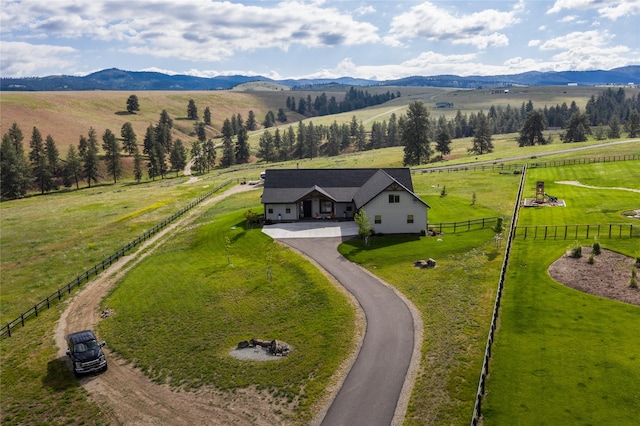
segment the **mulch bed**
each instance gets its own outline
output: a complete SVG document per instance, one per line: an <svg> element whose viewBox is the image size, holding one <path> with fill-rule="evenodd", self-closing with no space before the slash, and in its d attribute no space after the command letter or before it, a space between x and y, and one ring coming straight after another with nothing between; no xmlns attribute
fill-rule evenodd
<svg viewBox="0 0 640 426"><path fill-rule="evenodd" d="M567 254L561 257L550 266L548 271L551 277L558 282L572 288L598 296L640 306L640 288L630 288L631 272L634 267L635 259L603 248L600 254L594 256L594 263L589 265L589 258L593 247L587 246L582 248L582 258L573 258Z"/></svg>

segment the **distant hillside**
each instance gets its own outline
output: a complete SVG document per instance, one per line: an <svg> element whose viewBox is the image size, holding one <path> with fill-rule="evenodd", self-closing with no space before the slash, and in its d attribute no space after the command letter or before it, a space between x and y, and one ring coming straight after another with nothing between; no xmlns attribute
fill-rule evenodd
<svg viewBox="0 0 640 426"><path fill-rule="evenodd" d="M378 81L345 77L334 79L300 79L274 80L259 76L222 76L207 78L182 75L170 75L154 72L139 72L110 69L100 71L83 77L65 76L56 76L21 78L0 78L0 91L62 91L107 90L137 91L148 90L225 90L250 82L268 82L285 86L295 90L323 89L339 86L417 86L460 88L534 86L549 86L575 84L582 86L591 86L609 84L615 85L640 84L640 66L629 66L609 70L549 72L531 72L509 75L487 76L469 76L465 77L453 75L425 76L415 76L394 80Z"/></svg>

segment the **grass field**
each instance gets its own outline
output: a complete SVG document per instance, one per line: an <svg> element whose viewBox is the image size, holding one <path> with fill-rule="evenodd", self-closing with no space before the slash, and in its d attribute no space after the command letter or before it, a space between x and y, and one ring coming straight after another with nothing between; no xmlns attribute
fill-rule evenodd
<svg viewBox="0 0 640 426"><path fill-rule="evenodd" d="M256 179L264 167L401 167L402 147L382 150L271 165L256 163L213 172L192 185L183 177L133 184L126 182L0 203L2 286L0 296L0 320L8 321L83 271L225 180ZM409 239L375 238L371 247L363 250L356 242L340 247L343 253L393 284L417 305L425 323L421 370L409 407L406 424L469 424L502 253L494 247L490 230L447 235L439 242L431 238ZM307 263L285 251L278 251L274 284L257 285L264 272L263 258L246 258L247 246L268 246L268 240L257 230L236 229L231 269L226 267L219 239L242 221L242 212L251 207L260 209L255 193L233 196L206 211L196 222L201 226L175 239L176 252L168 247L149 258L123 281L107 302L125 311L135 308L148 313L150 297L176 316L198 297L207 302L196 311L195 319L209 317L216 308L232 319L249 316L248 322L263 321L246 313L246 306L230 303L240 296L259 301L272 301L271 296L280 296L296 323L289 328L276 320L255 332L276 332L295 342L306 337L325 339L317 329L326 327L340 333L345 303ZM99 411L70 373L55 361L54 327L64 303L44 312L0 343L2 424L100 424ZM546 346L545 334L577 325L568 318L586 317L581 304L591 296L565 297L575 293L547 280L545 264L564 250L569 242L559 243L540 254L539 245L519 247L513 265L526 265L509 271L513 289L526 288L524 294L504 293L525 307L512 313L504 311L499 336L506 335L492 363L485 424L508 424L509 415L527 422L538 417L500 411L509 403L508 379L517 373L526 395L534 392L529 376L503 360L531 355L526 349L562 345L567 341L553 337ZM528 188L545 179L548 193L572 200L569 208L562 213L534 211L524 213L522 224L575 220L613 221L622 209L637 208L638 194L584 189L552 182L573 179L590 185L638 187L638 161L562 168L530 170ZM429 222L447 222L510 214L520 176L516 175L468 170L464 172L414 173L415 191L431 206ZM107 125L117 130L127 117L120 115L129 94L110 92L80 93L81 100L45 94L25 98L2 96L2 131L13 122L6 101L21 105L23 116L60 123L59 132L70 134L70 144L109 114ZM153 378L192 387L211 385L227 387L238 366L229 361L222 374L207 365L204 378L189 369L159 370L147 354L127 352L128 343L139 335L121 331L132 326L116 316L102 323L101 330L126 358L137 359ZM637 335L638 310L599 300L585 304L596 308L596 319L587 324L612 324L612 336L601 337L594 350L597 355L611 346L639 352L625 326ZM124 295L141 285L143 274L153 274L173 257L186 265L183 274L199 281L196 288L180 287L190 298L175 304L167 302L176 293L168 286L129 306ZM317 358L303 359L293 381L279 383L273 392L292 404L300 402L299 420L304 421L338 359L331 358L317 368L325 374L315 382L305 382L304 375ZM518 149L511 134L495 139L496 152L479 158L493 160L524 154L529 161L544 161L540 153L571 147L591 145L595 142ZM170 103L177 117L184 116L191 93L151 93L143 101L159 110L141 112L138 124L142 129L157 118L162 108ZM639 153L637 142L548 157L554 159ZM296 295L329 304L338 317L319 318L317 324L299 313L307 307ZM454 141L454 158L443 164L476 161L466 153L470 140ZM451 91L422 88L405 98L435 101ZM319 291L302 285L295 294L279 285L303 274ZM439 267L430 271L413 270L412 262L426 257L435 257ZM602 389L636 389L617 372ZM161 362L169 366L185 354L185 347L175 343ZM251 337L222 327L223 347ZM604 245L638 257L637 240ZM548 331L527 332L521 316L539 318ZM618 364L638 383L638 360L629 358ZM262 105L275 105L291 93L260 94ZM471 91L455 95L481 106L489 97ZM213 102L218 93L193 92L200 112L209 98ZM367 121L400 107L400 103L361 115ZM224 274L241 269L247 271L242 282ZM547 288L560 295L546 306L547 292L533 293ZM577 92L554 94L551 90L543 96L551 102L555 96L574 96ZM587 365L603 376L594 354ZM554 402L555 393L528 408ZM605 398L593 407L612 411ZM300 387L304 384L311 397L300 400ZM28 139L32 125L18 121ZM174 327L163 318L154 318L164 329ZM225 286L212 277L219 275L236 286ZM160 327L144 331L165 338ZM503 352L521 344L525 353ZM237 94L256 102L254 92ZM615 403L625 403L620 392L615 392ZM553 358L540 356L539 363L553 363ZM176 319L191 324L188 314ZM614 351L603 359L613 364ZM143 320L131 311L132 321ZM220 292L220 298L210 297L214 290ZM573 208L581 202L589 209ZM201 345L195 332L190 338ZM448 196L439 197L444 186ZM566 318L556 312L567 312Z"/></svg>
<svg viewBox="0 0 640 426"><path fill-rule="evenodd" d="M514 245L506 281L499 326L493 352L487 384L487 396L483 408L484 424L498 425L509 424L531 425L548 424L602 424L635 425L640 408L638 389L640 378L640 339L640 307L604 299L571 289L552 280L547 272L548 266L565 253L570 245L591 245L595 240L569 241L525 241L518 238ZM633 222L620 216L626 210L639 208L640 198L637 193L619 190L588 189L552 183L564 180L577 180L588 185L639 189L638 161L596 164L533 170L527 175L529 188L539 179L551 184L548 192L568 200L567 208L523 209L519 224L607 223ZM634 257L640 256L640 244L637 239L600 239L602 246Z"/></svg>
<svg viewBox="0 0 640 426"><path fill-rule="evenodd" d="M279 397L279 406L292 405L296 412L295 423L307 423L314 413L310 410L324 394L333 373L354 345L354 312L345 295L334 287L321 272L292 252L275 243L258 229L246 229L244 210L221 214L225 205L210 208L208 223L175 237L171 243L142 263L118 284L118 288L102 303L117 313L100 324L100 334L110 342L110 347L126 359L132 360L155 381L186 389L213 386L224 391L254 385ZM240 342L255 337L268 340L276 338L290 344L295 350L279 362L249 363L230 358L227 353ZM266 278L267 254L272 256L272 281ZM225 238L231 240L230 265L225 250ZM257 202L259 196L257 192L246 201Z"/></svg>

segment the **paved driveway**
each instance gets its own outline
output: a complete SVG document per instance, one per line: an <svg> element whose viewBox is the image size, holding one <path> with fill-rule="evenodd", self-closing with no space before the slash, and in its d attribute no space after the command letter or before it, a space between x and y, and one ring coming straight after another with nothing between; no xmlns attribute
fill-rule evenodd
<svg viewBox="0 0 640 426"><path fill-rule="evenodd" d="M354 222L350 221L346 222L320 221L311 221L307 222L281 223L263 226L263 232L275 239L292 238L319 238L346 237L358 235L358 225Z"/></svg>
<svg viewBox="0 0 640 426"><path fill-rule="evenodd" d="M412 387L403 387L411 366L418 364L412 361L412 356L419 357L419 350L414 355L414 322L411 312L405 303L392 288L358 266L348 261L338 253L337 247L342 241L341 237L328 238L295 238L279 240L313 259L355 296L365 313L367 324L365 334L359 354L323 420L321 425L334 426L386 426L396 423L401 423L405 413L407 393Z"/></svg>

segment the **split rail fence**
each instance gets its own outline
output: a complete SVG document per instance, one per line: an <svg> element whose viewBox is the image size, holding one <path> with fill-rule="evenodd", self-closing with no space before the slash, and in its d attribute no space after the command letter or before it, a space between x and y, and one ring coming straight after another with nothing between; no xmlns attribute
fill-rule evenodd
<svg viewBox="0 0 640 426"><path fill-rule="evenodd" d="M26 310L16 318L0 328L0 337L11 337L11 331L20 325L24 327L25 323L28 319L38 317L39 312L49 308L53 304L61 300L64 296L72 293L72 289L79 287L106 269L130 251L149 239L168 225L221 189L232 182L227 181L193 201L170 217L162 221L146 232L82 273L62 287L33 306Z"/></svg>

